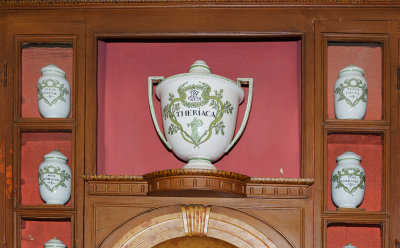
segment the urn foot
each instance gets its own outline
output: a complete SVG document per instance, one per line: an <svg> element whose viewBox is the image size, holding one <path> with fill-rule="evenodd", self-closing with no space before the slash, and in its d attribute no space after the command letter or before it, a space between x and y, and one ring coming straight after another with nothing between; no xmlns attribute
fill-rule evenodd
<svg viewBox="0 0 400 248"><path fill-rule="evenodd" d="M216 168L211 162L210 160L203 158L190 158L188 162L183 168L184 169L206 169L215 170Z"/></svg>

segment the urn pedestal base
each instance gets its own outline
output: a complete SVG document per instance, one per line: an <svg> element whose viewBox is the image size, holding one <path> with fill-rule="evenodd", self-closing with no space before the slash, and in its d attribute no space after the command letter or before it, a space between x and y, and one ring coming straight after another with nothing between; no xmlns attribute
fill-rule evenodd
<svg viewBox="0 0 400 248"><path fill-rule="evenodd" d="M216 170L216 167L212 164L210 160L203 158L190 158L190 159L187 164L182 168L185 169L201 169L212 170Z"/></svg>
<svg viewBox="0 0 400 248"><path fill-rule="evenodd" d="M246 197L246 183L251 179L248 176L237 173L217 170L199 169L170 169L172 170L157 171L143 175L144 180L148 181L148 195L159 196L175 196L220 197Z"/></svg>

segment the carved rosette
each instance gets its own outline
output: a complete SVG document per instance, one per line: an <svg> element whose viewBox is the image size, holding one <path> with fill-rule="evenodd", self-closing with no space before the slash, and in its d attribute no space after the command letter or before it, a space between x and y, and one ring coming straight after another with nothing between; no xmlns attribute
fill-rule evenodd
<svg viewBox="0 0 400 248"><path fill-rule="evenodd" d="M208 222L210 217L211 207L212 206L207 206L196 204L192 205L182 206L182 216L184 225L185 235L188 236L207 236Z"/></svg>

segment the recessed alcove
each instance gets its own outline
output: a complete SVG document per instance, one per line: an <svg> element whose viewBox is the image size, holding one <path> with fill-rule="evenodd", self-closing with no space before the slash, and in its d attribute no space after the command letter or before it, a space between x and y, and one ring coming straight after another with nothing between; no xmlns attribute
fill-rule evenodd
<svg viewBox="0 0 400 248"><path fill-rule="evenodd" d="M33 248L44 247L44 243L55 237L61 241L69 247L73 247L71 245L72 236L71 235L72 228L71 219L65 218L56 218L43 217L39 218L22 218L20 225L21 248Z"/></svg>
<svg viewBox="0 0 400 248"><path fill-rule="evenodd" d="M126 175L140 175L159 170L182 168L184 164L165 148L157 135L151 119L148 102L147 81L149 76L169 76L186 72L195 60L202 59L209 65L213 74L221 75L236 81L236 77L254 78L254 87L253 102L249 120L243 135L234 148L214 165L220 170L232 171L258 177L300 177L301 165L300 159L301 127L301 53L302 41L296 38L268 39L195 40L171 40L167 41L147 40L122 41L102 40L98 42L97 98L98 103L97 136L97 174ZM245 87L245 100L239 108L237 130L241 123L245 110L248 91ZM154 95L155 113L161 126L160 104Z"/></svg>
<svg viewBox="0 0 400 248"><path fill-rule="evenodd" d="M362 224L332 223L327 226L327 248L341 248L349 243L357 247L370 248L376 248L385 247L382 244L382 226L378 224L367 224L369 223Z"/></svg>
<svg viewBox="0 0 400 248"><path fill-rule="evenodd" d="M384 148L383 139L383 135L379 133L374 134L358 133L333 133L328 134L327 143L327 196L330 196L327 200L327 206L328 210L336 210L336 206L333 204L331 196L331 176L333 171L337 164L336 158L344 153L344 152L351 151L361 156L361 165L364 169L365 173L365 194L364 199L359 208L369 211L382 211L382 179L384 174L383 157Z"/></svg>
<svg viewBox="0 0 400 248"><path fill-rule="evenodd" d="M43 156L57 149L68 158L68 165L72 168L72 160L71 162L73 146L73 135L71 131L67 130L62 130L60 131L24 131L20 133L21 147L20 155L21 157L20 164L21 162L20 195L19 204L21 205L46 206L45 202L41 198L38 185L39 183L38 174L38 169L40 165L44 160ZM71 200L65 205L70 206L71 204Z"/></svg>
<svg viewBox="0 0 400 248"><path fill-rule="evenodd" d="M74 54L73 45L68 43L27 43L22 45L21 52L21 118L42 118L39 112L38 103L37 83L39 78L41 77L41 68L53 64L55 65L65 72L67 81L69 82L71 89L70 95L71 97L72 109L73 111L73 91L74 75L73 71L74 61ZM69 117L69 119L72 115L72 111L71 111Z"/></svg>
<svg viewBox="0 0 400 248"><path fill-rule="evenodd" d="M383 89L382 91L383 79L382 74L383 51L382 44L375 42L341 42L329 41L327 49L328 54L327 59L327 93L328 119L335 119L334 106L334 86L337 79L339 71L350 65L353 65L363 69L365 78L368 85L368 101L366 114L363 120L379 120L383 119L382 105L383 107L382 97Z"/></svg>

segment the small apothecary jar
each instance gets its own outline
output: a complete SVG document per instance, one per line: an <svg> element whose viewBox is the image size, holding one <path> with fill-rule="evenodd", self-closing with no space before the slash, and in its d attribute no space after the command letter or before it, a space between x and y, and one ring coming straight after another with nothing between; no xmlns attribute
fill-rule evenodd
<svg viewBox="0 0 400 248"><path fill-rule="evenodd" d="M363 200L364 196L365 188L365 173L363 167L360 165L361 157L353 152L349 151L337 157L337 165L332 174L331 182L332 200L335 205L339 208L355 208L361 204Z"/></svg>
<svg viewBox="0 0 400 248"><path fill-rule="evenodd" d="M38 97L38 103L39 111L42 116L46 118L68 118L70 111L70 103L71 93L70 86L66 78L65 72L56 66L51 64L41 69L42 76L39 78L37 87Z"/></svg>
<svg viewBox="0 0 400 248"><path fill-rule="evenodd" d="M366 113L367 108L368 88L367 83L364 77L364 70L354 65L350 65L339 72L337 80L334 87L334 97L335 115L337 119L363 119Z"/></svg>
<svg viewBox="0 0 400 248"><path fill-rule="evenodd" d="M44 161L39 167L38 175L39 179L39 188L40 194L43 200L48 204L65 204L69 201L71 194L71 171L67 163L68 160L66 156L57 150L54 150L48 154L44 155Z"/></svg>
<svg viewBox="0 0 400 248"><path fill-rule="evenodd" d="M66 245L55 237L54 237L44 244L44 248L66 248Z"/></svg>

